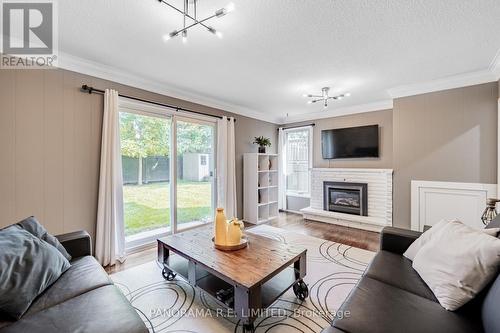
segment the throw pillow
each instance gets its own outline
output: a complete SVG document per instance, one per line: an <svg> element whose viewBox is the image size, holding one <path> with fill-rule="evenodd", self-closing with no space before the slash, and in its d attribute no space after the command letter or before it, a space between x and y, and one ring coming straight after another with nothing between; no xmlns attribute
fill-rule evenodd
<svg viewBox="0 0 500 333"><path fill-rule="evenodd" d="M20 319L29 307L34 299L59 278L60 275L70 267L70 263L55 247L40 239L23 229L17 225L0 230L0 310L16 319Z"/></svg>
<svg viewBox="0 0 500 333"><path fill-rule="evenodd" d="M454 221L459 222L458 220L441 220L436 224L426 231L410 245L403 255L407 258L413 261L419 250L428 242L432 239L434 235L438 233L441 228L450 222ZM500 228L491 228L489 229L480 229L480 231L492 236L496 236L500 232Z"/></svg>
<svg viewBox="0 0 500 333"><path fill-rule="evenodd" d="M69 254L66 250L58 240L57 238L48 233L48 231L37 221L35 217L31 216L31 217L25 219L17 224L23 229L27 231L36 237L40 239L45 241L56 248L67 260L71 260L71 256Z"/></svg>
<svg viewBox="0 0 500 333"><path fill-rule="evenodd" d="M446 309L452 311L456 310L472 299L496 276L500 263L500 239L465 225L458 221L451 221L439 229L430 240L418 252L413 262L413 267L433 292L441 305Z"/></svg>
<svg viewBox="0 0 500 333"><path fill-rule="evenodd" d="M418 252L433 236L435 234L445 225L450 221L447 220L441 220L436 224L426 231L421 234L408 248L402 255L413 261L415 257Z"/></svg>

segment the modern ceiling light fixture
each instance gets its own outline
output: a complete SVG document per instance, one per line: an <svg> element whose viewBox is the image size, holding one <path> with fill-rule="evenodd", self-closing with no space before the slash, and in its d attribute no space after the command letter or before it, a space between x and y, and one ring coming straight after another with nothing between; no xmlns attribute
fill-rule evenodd
<svg viewBox="0 0 500 333"><path fill-rule="evenodd" d="M164 41L167 41L181 34L183 43L187 43L188 30L195 26L199 25L205 28L209 32L215 35L220 38L222 38L222 33L210 26L204 23L214 18L219 18L225 15L230 12L234 11L235 7L233 3L229 3L226 7L216 10L213 14L207 17L202 19L198 19L197 12L197 4L199 0L183 0L184 6L183 10L176 7L165 0L157 0L175 10L183 15L183 28L175 30L163 36ZM191 22L187 21L191 19Z"/></svg>
<svg viewBox="0 0 500 333"><path fill-rule="evenodd" d="M340 100L344 98L345 97L349 97L350 93L346 92L346 93L334 96L329 96L329 93L330 87L323 87L322 90L322 95L304 94L303 97L312 98L314 98L312 100L308 101L308 104L311 104L319 102L323 102L324 104L324 108L328 108L328 101L332 99L335 100Z"/></svg>

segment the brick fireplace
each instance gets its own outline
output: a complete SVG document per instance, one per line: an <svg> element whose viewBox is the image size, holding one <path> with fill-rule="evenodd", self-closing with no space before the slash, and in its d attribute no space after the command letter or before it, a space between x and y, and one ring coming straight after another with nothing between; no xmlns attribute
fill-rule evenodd
<svg viewBox="0 0 500 333"><path fill-rule="evenodd" d="M327 168L313 168L311 175L311 195L310 206L301 210L306 219L313 220L368 230L379 231L385 226L392 226L392 204L393 186L392 181L393 169Z"/></svg>

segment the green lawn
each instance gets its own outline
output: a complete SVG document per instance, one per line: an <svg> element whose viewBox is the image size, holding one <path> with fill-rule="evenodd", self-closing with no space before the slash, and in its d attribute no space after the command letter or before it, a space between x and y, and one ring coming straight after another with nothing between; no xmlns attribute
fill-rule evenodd
<svg viewBox="0 0 500 333"><path fill-rule="evenodd" d="M127 237L140 232L168 226L170 225L170 207L169 182L141 185L124 185L124 195L125 231ZM208 219L212 219L211 202L211 182L196 182L178 181L177 201L178 205L177 218L179 224L195 221L200 221Z"/></svg>

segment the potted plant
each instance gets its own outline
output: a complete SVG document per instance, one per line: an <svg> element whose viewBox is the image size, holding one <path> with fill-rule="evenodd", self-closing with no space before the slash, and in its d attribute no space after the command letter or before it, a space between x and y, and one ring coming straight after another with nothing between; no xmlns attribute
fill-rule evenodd
<svg viewBox="0 0 500 333"><path fill-rule="evenodd" d="M258 152L261 153L266 153L266 147L270 147L271 146L271 142L270 139L262 136L258 137L255 137L255 139L253 143L258 145Z"/></svg>

